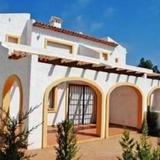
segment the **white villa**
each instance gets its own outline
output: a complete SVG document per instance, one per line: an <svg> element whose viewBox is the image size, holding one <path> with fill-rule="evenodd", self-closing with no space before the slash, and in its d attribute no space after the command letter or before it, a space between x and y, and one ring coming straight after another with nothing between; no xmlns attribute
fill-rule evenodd
<svg viewBox="0 0 160 160"><path fill-rule="evenodd" d="M16 116L20 113L24 113L31 107L39 106L29 117L25 125L29 129L41 123L43 124L32 132L28 139L29 149L44 148L50 146L52 141L54 141L56 124L65 119L73 119L76 126L79 126L79 134L83 137L80 141L87 140L87 137L98 138L107 138L111 135L110 130L115 126L123 128L124 126L136 129L141 128L145 111L148 105L156 112L160 112L160 75L152 72L152 70L135 67L126 64L126 59L127 51L123 46L110 38L103 39L90 36L85 34L67 30L62 27L62 19L55 17L51 18L49 24L38 22L32 19L30 14L16 14L0 14L0 102L2 107L12 116Z"/></svg>

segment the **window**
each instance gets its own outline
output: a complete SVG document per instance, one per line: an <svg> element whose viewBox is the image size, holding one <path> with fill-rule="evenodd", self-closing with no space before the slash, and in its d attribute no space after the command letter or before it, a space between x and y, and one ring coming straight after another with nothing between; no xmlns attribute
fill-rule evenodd
<svg viewBox="0 0 160 160"><path fill-rule="evenodd" d="M6 41L12 43L16 43L16 44L20 43L20 38L18 36L10 35L6 35Z"/></svg>
<svg viewBox="0 0 160 160"><path fill-rule="evenodd" d="M45 48L49 50L53 50L52 51L54 50L54 52L59 53L71 53L69 54L73 53L73 45L68 43L69 44L62 42L58 42L55 40L47 40L46 38L45 43Z"/></svg>
<svg viewBox="0 0 160 160"><path fill-rule="evenodd" d="M115 63L118 63L119 61L119 59L117 58L115 58Z"/></svg>
<svg viewBox="0 0 160 160"><path fill-rule="evenodd" d="M57 94L57 87L53 87L55 88L52 88L49 94L48 105L48 111L56 112L56 108Z"/></svg>
<svg viewBox="0 0 160 160"><path fill-rule="evenodd" d="M108 59L108 54L106 53L104 53L102 54L103 60L107 61Z"/></svg>

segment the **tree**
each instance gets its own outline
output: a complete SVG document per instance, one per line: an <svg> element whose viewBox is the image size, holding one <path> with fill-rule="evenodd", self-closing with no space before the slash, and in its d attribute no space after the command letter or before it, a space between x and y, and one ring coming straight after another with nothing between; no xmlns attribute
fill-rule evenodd
<svg viewBox="0 0 160 160"><path fill-rule="evenodd" d="M73 121L69 120L66 120L62 122L57 125L57 139L58 147L56 147L56 153L57 155L56 160L71 160L75 159L77 151L78 151L78 148L76 143L77 143L76 133L76 129L75 129Z"/></svg>
<svg viewBox="0 0 160 160"><path fill-rule="evenodd" d="M152 61L150 60L146 60L143 58L141 58L139 63L138 66L139 67L145 68L153 70L153 72L158 73L160 73L160 72L157 65L153 65Z"/></svg>
<svg viewBox="0 0 160 160"><path fill-rule="evenodd" d="M34 155L30 155L26 156L25 154L25 150L26 150L28 145L27 140L28 137L31 132L39 126L39 125L36 126L29 130L21 126L24 126L25 120L27 120L28 117L37 107L34 108L32 108L27 112L23 115L19 116L19 118L10 117L9 114L2 110L1 111L1 115L0 122L1 120L0 135L0 139L1 143L0 148L0 160L27 160L33 156Z"/></svg>
<svg viewBox="0 0 160 160"><path fill-rule="evenodd" d="M153 72L158 73L160 73L160 72L157 65L153 66L152 70L153 68Z"/></svg>
<svg viewBox="0 0 160 160"><path fill-rule="evenodd" d="M141 67L151 69L153 68L153 64L152 64L151 60L146 60L143 58L141 58L139 63L138 66L139 67Z"/></svg>

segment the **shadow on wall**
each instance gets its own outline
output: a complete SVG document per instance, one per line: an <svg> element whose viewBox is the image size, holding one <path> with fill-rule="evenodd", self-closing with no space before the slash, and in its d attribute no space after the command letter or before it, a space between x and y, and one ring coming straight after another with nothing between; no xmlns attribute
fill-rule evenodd
<svg viewBox="0 0 160 160"><path fill-rule="evenodd" d="M51 65L51 66L48 72L48 76L52 76L54 73L56 65ZM67 67L66 73L65 73L64 77L69 77L69 76L71 72L72 67ZM82 71L81 74L77 77L79 77L83 78L86 72L86 69L82 69L81 67ZM94 78L92 79L97 80L97 78L99 73L97 70L94 75ZM106 81L108 81L110 76L110 73L108 73L106 79ZM117 80L118 78L117 83L119 81L120 77L120 75L118 75Z"/></svg>
<svg viewBox="0 0 160 160"><path fill-rule="evenodd" d="M64 101L65 99L64 95L65 97L65 92L64 89L61 95L61 97L58 97L58 103L57 110L54 117L52 124L54 125L56 122L57 118L60 113L60 109L61 107L65 107L66 106L62 106L63 99ZM61 85L61 84L60 83L60 85ZM64 87L64 84L63 85Z"/></svg>
<svg viewBox="0 0 160 160"><path fill-rule="evenodd" d="M85 74L86 70L84 68L81 74L82 79L83 78Z"/></svg>
<svg viewBox="0 0 160 160"><path fill-rule="evenodd" d="M53 74L55 67L55 65L51 65L50 69L48 73L48 76L51 76Z"/></svg>
<svg viewBox="0 0 160 160"><path fill-rule="evenodd" d="M10 100L12 100L15 93L15 91L18 86L17 86L15 82L14 85L13 84L12 89L10 95Z"/></svg>
<svg viewBox="0 0 160 160"><path fill-rule="evenodd" d="M94 80L97 80L98 74L100 72L96 71L94 76Z"/></svg>
<svg viewBox="0 0 160 160"><path fill-rule="evenodd" d="M106 80L104 81L108 81L110 77L110 73L107 73Z"/></svg>
<svg viewBox="0 0 160 160"><path fill-rule="evenodd" d="M119 82L120 78L121 75L119 74L117 74L117 77L116 82Z"/></svg>
<svg viewBox="0 0 160 160"><path fill-rule="evenodd" d="M65 77L68 77L70 73L71 69L70 67L67 67L66 74L65 72Z"/></svg>
<svg viewBox="0 0 160 160"><path fill-rule="evenodd" d="M51 65L50 70L49 68L48 76L52 76L54 73L56 65ZM70 67L67 67L66 74L65 72L65 77L68 77L70 73L71 69Z"/></svg>

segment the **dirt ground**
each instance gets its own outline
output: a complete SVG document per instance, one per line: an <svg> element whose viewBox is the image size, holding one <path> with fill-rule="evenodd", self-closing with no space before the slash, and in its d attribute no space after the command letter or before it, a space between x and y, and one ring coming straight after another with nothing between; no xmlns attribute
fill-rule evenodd
<svg viewBox="0 0 160 160"><path fill-rule="evenodd" d="M94 140L95 141L86 142L78 144L79 149L78 156L80 156L80 160L116 160L116 157L121 155L121 147L119 144L119 142L121 135L116 135L118 136L113 136L106 140L102 139ZM54 160L56 157L55 149L52 147L53 148L48 148L39 150L35 150L28 152L37 155L32 159L35 160ZM156 146L159 139L151 137L149 140L153 145L154 146ZM136 132L132 132L131 135L133 137L138 140L139 136Z"/></svg>

